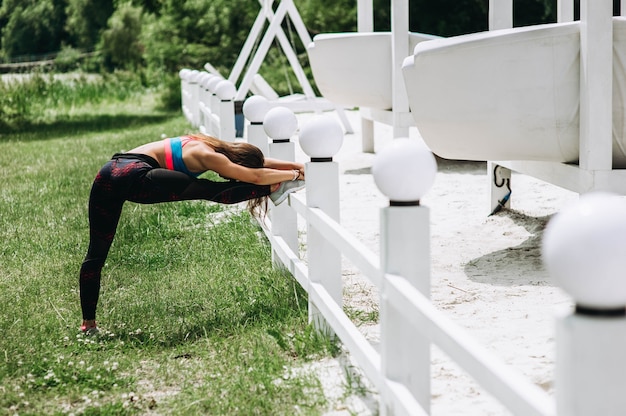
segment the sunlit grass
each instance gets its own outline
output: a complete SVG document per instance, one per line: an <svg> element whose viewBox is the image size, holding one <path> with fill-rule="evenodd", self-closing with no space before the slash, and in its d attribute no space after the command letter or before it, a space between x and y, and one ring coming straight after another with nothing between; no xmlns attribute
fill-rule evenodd
<svg viewBox="0 0 626 416"><path fill-rule="evenodd" d="M271 266L270 248L260 229L244 210L198 201L150 205L126 204L111 252L104 270L98 318L103 333L97 338L85 338L79 333L78 271L88 245L87 201L91 183L98 169L112 154L161 137L190 131L181 115L155 111L153 93L110 98L76 107L25 120L24 128L0 134L0 378L0 414L175 414L293 414L296 405L307 414L319 414L326 404L318 379L307 376L290 377L289 367L336 351L336 346L307 326L306 294L287 273Z"/></svg>

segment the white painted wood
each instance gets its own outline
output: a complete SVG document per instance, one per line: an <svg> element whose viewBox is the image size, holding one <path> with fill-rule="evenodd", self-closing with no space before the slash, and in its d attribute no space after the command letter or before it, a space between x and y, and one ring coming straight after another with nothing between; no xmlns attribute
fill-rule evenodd
<svg viewBox="0 0 626 416"><path fill-rule="evenodd" d="M199 126L199 98L200 88L198 83L194 81L188 81L189 100L188 107L190 112L191 122L192 126L197 127Z"/></svg>
<svg viewBox="0 0 626 416"><path fill-rule="evenodd" d="M311 226L318 230L320 234L324 236L326 243L331 245L341 252L345 257L350 259L352 264L359 269L368 280L377 287L382 287L382 280L379 261L378 257L361 242L343 228L325 212L317 208L309 208L308 213L307 220Z"/></svg>
<svg viewBox="0 0 626 416"><path fill-rule="evenodd" d="M210 96L209 101L210 99L210 104L211 114L215 113L219 110L220 102L219 98L215 92L209 91ZM214 117L210 117L210 123L206 126L208 131L212 134L217 134L214 132L218 131L219 127L216 123L219 119L216 120Z"/></svg>
<svg viewBox="0 0 626 416"><path fill-rule="evenodd" d="M357 28L358 32L374 32L373 6L373 0L357 0Z"/></svg>
<svg viewBox="0 0 626 416"><path fill-rule="evenodd" d="M255 81L258 76L259 69L269 50L274 39L277 39L304 93L304 99L289 100L280 102L279 105L284 105L295 111L313 111L318 112L332 110L336 110L346 132L351 134L353 130L342 108L336 107L321 97L317 97L293 48L281 25L286 16L290 18L302 43L306 48L312 41L299 13L292 0L282 0L276 12L272 11L274 0L259 0L261 8L244 44L228 79L236 85L245 67L249 62L237 91L234 101L243 101L251 89L256 95ZM253 51L254 45L262 34L263 29L266 19L269 24L256 51ZM208 62L205 67L213 68ZM250 58L253 52L252 61Z"/></svg>
<svg viewBox="0 0 626 416"><path fill-rule="evenodd" d="M513 28L513 0L489 0L489 30L495 30Z"/></svg>
<svg viewBox="0 0 626 416"><path fill-rule="evenodd" d="M580 166L587 170L610 170L612 166L612 87L613 34L612 0L581 0L580 49Z"/></svg>
<svg viewBox="0 0 626 416"><path fill-rule="evenodd" d="M574 416L599 415L622 415L626 406L626 379L623 374L626 364L626 317L587 317L569 313L558 320L556 339L557 343L556 360L556 397L558 413L562 415Z"/></svg>
<svg viewBox="0 0 626 416"><path fill-rule="evenodd" d="M460 160L537 160L575 163L578 159L578 101L580 85L579 60L580 55L579 22L571 22L484 32L421 43L416 46L414 54L405 60L403 70L413 117L421 136L434 153L444 158Z"/></svg>
<svg viewBox="0 0 626 416"><path fill-rule="evenodd" d="M340 339L353 358L388 404L394 415L409 415L422 416L426 415L410 392L405 386L384 377L380 367L380 355L345 314L335 300L321 284L310 281L306 264L294 253L280 236L274 236L267 227L272 225L266 221L264 229L278 258L293 275L300 285L306 290L320 315L328 318L326 323ZM327 241L337 247L358 267L364 266L363 270L366 275L376 276L380 275L380 268L371 261L378 258L364 247L360 250L359 243L355 244L356 239L319 208L309 208L301 194L295 194L289 197L291 207L322 232L323 236L330 237ZM380 282L380 278L375 278L371 280Z"/></svg>
<svg viewBox="0 0 626 416"><path fill-rule="evenodd" d="M235 115L234 102L231 100L220 100L219 105L219 117L218 124L219 128L217 132L216 131L217 136L223 140L233 142L236 140L235 120Z"/></svg>
<svg viewBox="0 0 626 416"><path fill-rule="evenodd" d="M384 285L387 296L408 323L404 328L405 333L412 328L426 336L459 364L493 395L515 414L524 415L554 415L554 401L542 390L510 368L503 364L465 332L434 307L427 298L403 277L387 274ZM387 410L393 415L422 415L426 414L404 384L382 376L380 356L364 338L343 312L335 300L320 283L311 283L306 265L280 237L268 234L272 246L285 266L308 293L320 315L339 338L380 394ZM383 271L376 272L369 259L375 255L365 256L366 260L354 260L364 255L356 244L353 250L344 250L343 246L352 244L353 240L345 230L319 208L308 207L302 194L294 194L289 198L291 207L311 225L319 229L323 237L329 237L325 242L340 248L343 254L356 265L366 262L366 272L378 275ZM420 268L414 265L409 269L414 270ZM407 207L393 207L400 209Z"/></svg>
<svg viewBox="0 0 626 416"><path fill-rule="evenodd" d="M257 49L248 67L238 88L235 100L240 101L244 99L251 86L254 76L258 71L264 59L267 54L278 31L281 30L281 24L287 13L287 2L281 2L276 11L272 20L267 28Z"/></svg>
<svg viewBox="0 0 626 416"><path fill-rule="evenodd" d="M370 117L366 117L364 112L367 108L360 108L361 118L361 129L362 151L365 153L375 153L375 140L374 136L375 132L374 120Z"/></svg>
<svg viewBox="0 0 626 416"><path fill-rule="evenodd" d="M385 272L402 276L425 297L430 297L430 241L429 208L420 206L396 207L391 206L381 209L381 269ZM405 385L426 412L430 413L430 341L417 331L407 331L408 320L393 299L387 295L387 283L383 282L381 296L381 356L383 372L387 378Z"/></svg>
<svg viewBox="0 0 626 416"><path fill-rule="evenodd" d="M574 20L574 0L557 0L557 22L570 22Z"/></svg>
<svg viewBox="0 0 626 416"><path fill-rule="evenodd" d="M283 29L280 26L276 33L276 37L297 79L301 86L306 97L313 98L315 94L311 85L290 42ZM301 40L305 47L312 42L311 38L292 0L286 0L286 14L291 20ZM271 8L265 11L267 18L270 23L276 18ZM281 5L284 0L282 0Z"/></svg>
<svg viewBox="0 0 626 416"><path fill-rule="evenodd" d="M199 97L199 109L200 113L199 126L201 132L206 134L207 130L206 128L210 122L211 111L210 104L210 94L205 86L201 85Z"/></svg>
<svg viewBox="0 0 626 416"><path fill-rule="evenodd" d="M268 138L263 127L262 123L257 124L255 123L249 123L247 126L247 142L259 148L266 157L270 157L269 150L269 143Z"/></svg>
<svg viewBox="0 0 626 416"><path fill-rule="evenodd" d="M325 237L307 220L307 252L309 268L309 275L311 282L322 284L339 307L343 304L342 299L341 253L335 247L326 243ZM339 181L338 164L334 162L309 162L305 165L307 182L307 203L309 207L319 208L335 221L339 223ZM328 330L324 317L320 313L316 304L310 300L309 305L309 313L310 321L320 330L324 332Z"/></svg>
<svg viewBox="0 0 626 416"><path fill-rule="evenodd" d="M400 114L409 114L409 108L408 99L402 73L402 67L403 61L412 51L409 46L409 23L408 19L409 13L409 4L408 0L391 0L391 42L392 54L391 58L392 64L392 109L394 119L392 123L393 133L393 138L402 137L409 137L409 127L404 125L397 119Z"/></svg>
<svg viewBox="0 0 626 416"><path fill-rule="evenodd" d="M268 20L269 24L261 41L247 69L239 86L235 100L243 100L250 89L254 77L257 73L270 48L274 38L278 39L279 43L307 97L314 97L315 95L311 86L288 39L281 26L284 19L289 16L301 40L306 47L312 41L296 8L292 0L282 0L277 8L276 12L272 12L271 1L268 6L264 4L260 13ZM237 59L243 61L242 54L247 62L249 56L244 52L249 52L248 50L242 51ZM259 37L256 33L255 39Z"/></svg>
<svg viewBox="0 0 626 416"><path fill-rule="evenodd" d="M471 375L484 388L516 415L524 416L531 415L555 415L555 401L544 391L510 367L503 363L484 347L475 341L466 331L456 324L435 307L425 296L405 279L399 276L386 275L387 293L399 310L402 310L414 329L424 334L436 345Z"/></svg>
<svg viewBox="0 0 626 416"><path fill-rule="evenodd" d="M289 246L293 252L298 253L299 246L297 224L297 215L289 206L287 202L284 202L280 205L271 207L270 215L272 222L272 233L276 236L281 236ZM269 143L269 151L270 157L283 160L295 161L295 144L291 141L283 143Z"/></svg>
<svg viewBox="0 0 626 416"><path fill-rule="evenodd" d="M526 174L547 182L578 193L585 193L593 191L601 191L614 192L622 195L626 195L626 170L622 169L617 169L609 171L589 171L574 165L550 162L532 161L497 161L496 163L502 166L505 166L514 171Z"/></svg>
<svg viewBox="0 0 626 416"><path fill-rule="evenodd" d="M358 22L358 33L339 33L317 35L309 48L309 56L316 83L323 96L340 106L346 107L373 108L381 111L372 114L373 118L363 122L364 131L362 148L367 152L374 152L373 121L380 122L393 126L393 137L407 137L412 121L401 70L403 59L412 52L416 38L420 41L431 40L437 37L421 34L409 34L409 0L392 0L391 5L391 33L373 32L372 0L359 0L357 4Z"/></svg>
<svg viewBox="0 0 626 416"><path fill-rule="evenodd" d="M391 32L353 33L333 33L316 35L308 50L311 67L317 86L324 97L337 104L347 108L357 107L361 108L365 107L377 110L391 110L393 105L393 84L394 68L392 59L393 49L393 36ZM396 36L399 42L403 36L408 36L408 45L396 54L396 58L400 59L400 64L396 69L400 72L403 59L412 52L416 45L422 42L438 39L438 37L426 34L405 32L402 36ZM406 88L401 83L403 89L402 96L406 98ZM406 119L414 124L410 116L402 120L403 125ZM384 119L384 124L390 124ZM393 118L389 117L391 123Z"/></svg>

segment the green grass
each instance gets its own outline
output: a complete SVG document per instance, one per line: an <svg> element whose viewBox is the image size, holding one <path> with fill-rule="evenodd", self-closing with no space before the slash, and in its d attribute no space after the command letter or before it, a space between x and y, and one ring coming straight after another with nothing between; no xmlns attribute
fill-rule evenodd
<svg viewBox="0 0 626 416"><path fill-rule="evenodd" d="M158 98L154 93L135 92L126 96L94 100L64 101L41 116L24 117L19 127L0 131L0 381L0 415L57 415L61 414L108 415L159 414L167 415L294 414L295 405L305 414L321 414L327 405L319 381L311 376L291 376L289 369L312 359L335 353L337 346L308 327L306 294L285 271L271 267L270 248L260 229L246 212L200 201L150 205L126 204L104 273L97 317L103 331L98 339L85 338L77 333L81 320L78 293L78 271L88 244L87 204L90 185L98 169L115 153L162 136L189 132L189 127L180 114L155 111Z"/></svg>

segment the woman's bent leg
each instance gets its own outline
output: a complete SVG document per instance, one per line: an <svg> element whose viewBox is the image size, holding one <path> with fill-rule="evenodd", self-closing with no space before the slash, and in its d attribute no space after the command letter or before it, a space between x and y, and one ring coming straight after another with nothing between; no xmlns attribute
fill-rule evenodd
<svg viewBox="0 0 626 416"><path fill-rule="evenodd" d="M124 202L128 200L134 202L147 204L187 200L208 200L220 203L231 204L269 195L271 190L269 185L255 185L236 181L220 182L194 178L183 173L154 167L134 159L122 159L118 160L114 159L102 168L95 180L90 194L89 207L90 241L88 251L80 270L80 296L83 319L87 321L95 320L96 309L99 297L101 273L114 238Z"/></svg>
<svg viewBox="0 0 626 416"><path fill-rule="evenodd" d="M80 298L83 320L91 321L95 319L96 309L99 297L101 273L115 235L125 199L125 190L137 171L127 164L118 163L118 161L112 160L101 169L95 179L90 193L88 213L89 221L89 245L87 253L81 266L79 278Z"/></svg>

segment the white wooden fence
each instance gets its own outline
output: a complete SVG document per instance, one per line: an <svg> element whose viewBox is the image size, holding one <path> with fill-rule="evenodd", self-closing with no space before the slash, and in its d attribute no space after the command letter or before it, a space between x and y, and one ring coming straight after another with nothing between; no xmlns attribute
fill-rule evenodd
<svg viewBox="0 0 626 416"><path fill-rule="evenodd" d="M203 133L215 136L228 141L235 141L236 136L235 115L235 105L234 101L236 89L233 83L219 76L203 71L183 69L179 72L181 83L181 104L183 113L192 126L196 127Z"/></svg>
<svg viewBox="0 0 626 416"><path fill-rule="evenodd" d="M321 330L337 336L380 394L382 413L396 415L422 415L430 413L430 345L436 345L515 415L617 415L626 412L626 314L626 285L619 279L626 267L626 206L613 200L598 200L595 207L584 206L567 226L555 227L552 235L562 232L565 237L551 239L552 252L565 253L566 261L554 261L553 274L561 275L561 284L573 297L577 306L574 312L557 319L556 398L551 396L499 360L429 302L430 281L429 210L417 202L431 184L435 168L428 169L430 152L405 139L396 139L390 149L379 152L373 170L377 185L390 200L390 206L382 209L380 258L339 225L339 173L337 164L332 160L343 140L342 126L324 116L319 116L300 129L299 142L311 161L306 164L306 198L300 194L291 195L288 202L272 209L265 230L271 243L274 261L285 266L308 293L310 320ZM202 131L234 141L234 125L231 89L221 80L197 71L183 70L181 74L182 108L186 118ZM287 108L270 106L266 99L254 95L244 102L243 111L250 122L247 128L247 139L272 157L290 160L295 159L295 143L290 140L298 128L296 116ZM381 352L377 351L342 310L342 255L379 289ZM306 221L305 261L299 257L298 217ZM604 223L586 226L595 210ZM578 253L596 253L595 262ZM601 209L606 206L619 208L608 213ZM590 302L587 293L600 293ZM579 242L580 247L571 247L571 242ZM221 96L215 89L221 83ZM568 272L573 283L567 283ZM572 237L572 229L580 232Z"/></svg>
<svg viewBox="0 0 626 416"><path fill-rule="evenodd" d="M396 139L393 145L379 153L372 169L378 187L390 200L390 205L381 211L381 258L374 254L339 224L339 182L338 165L332 159L341 146L343 135L340 124L324 116L319 116L300 128L299 143L311 160L306 163L307 192L292 194L288 201L272 210L266 229L276 262L285 266L309 295L310 319L319 329L336 335L380 393L382 413L394 415L422 415L430 413L430 345L436 345L515 415L593 415L623 414L626 410L626 319L623 306L584 302L570 285L561 285L572 294L577 304L576 311L558 319L556 399L503 363L429 302L430 281L429 209L419 205L419 199L430 187L436 169L430 151L407 139ZM342 281L341 256L347 257L380 291L380 319L381 349L377 352L342 309ZM293 154L294 143L287 139L297 130L287 110L274 108L265 114L263 128L271 140L268 147L271 157L283 157ZM626 209L622 203L623 214L607 227L584 228L585 216L589 217L589 207L581 210L581 216L573 223L589 234L576 236L582 245L607 240L607 246L616 242L615 238L604 239L603 234L615 237L616 222L626 227ZM600 284L599 291L609 298L618 285L612 277L625 269L603 267L591 282L579 277L580 286ZM306 221L306 242L298 241L296 215ZM246 116L253 114L255 124L264 110L260 101L261 110L243 107ZM568 254L566 244L573 239L565 237L552 244ZM302 243L306 254L306 261L298 256ZM626 228L619 242L626 248ZM254 140L263 142L257 127ZM626 306L626 294L619 299ZM626 259L617 266L626 266ZM615 264L605 258L598 260Z"/></svg>

